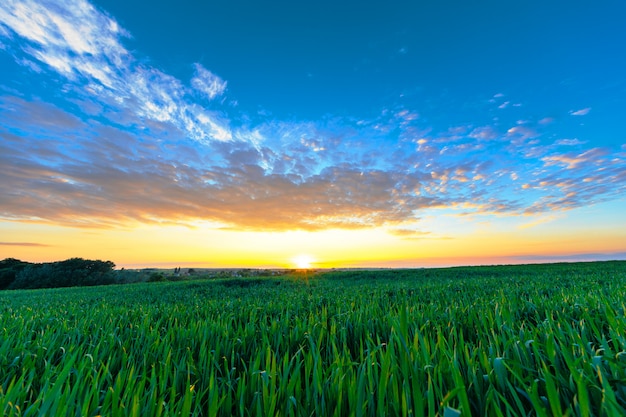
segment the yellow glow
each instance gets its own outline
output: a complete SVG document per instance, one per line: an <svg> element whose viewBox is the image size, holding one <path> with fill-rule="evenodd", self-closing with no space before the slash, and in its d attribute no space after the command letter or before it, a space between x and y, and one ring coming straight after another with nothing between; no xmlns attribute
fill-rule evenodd
<svg viewBox="0 0 626 417"><path fill-rule="evenodd" d="M312 268L312 265L314 261L313 257L309 255L305 254L300 254L292 259L293 262L297 269L308 269Z"/></svg>
<svg viewBox="0 0 626 417"><path fill-rule="evenodd" d="M113 261L119 267L127 267L271 268L418 267L483 264L548 262L552 257L591 254L622 254L626 252L626 219L623 215L624 201L601 210L602 206L541 216L458 216L447 210L427 212L412 224L356 230L343 230L264 232L238 231L220 228L219 225L198 223L190 227L170 225L145 225L111 229L68 228L59 226L0 221L0 259L12 257L31 262L46 262L78 257Z"/></svg>

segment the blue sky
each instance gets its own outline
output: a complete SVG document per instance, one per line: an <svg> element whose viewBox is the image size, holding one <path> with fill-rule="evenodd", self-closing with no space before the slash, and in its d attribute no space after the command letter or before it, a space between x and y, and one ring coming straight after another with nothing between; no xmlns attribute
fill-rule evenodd
<svg viewBox="0 0 626 417"><path fill-rule="evenodd" d="M4 247L26 243L14 231L15 224L38 224L74 228L124 228L130 225L210 223L222 230L271 232L380 228L403 239L429 235L449 238L450 231L431 230L420 220L433 210L453 211L456 216L512 217L525 224L535 215L539 224L577 209L611 203L607 217L620 219L626 187L626 134L622 126L626 109L626 7L623 2L503 2L499 1L381 2L109 1L60 1L6 0L0 7L0 217L5 230ZM572 227L581 220L571 216Z"/></svg>

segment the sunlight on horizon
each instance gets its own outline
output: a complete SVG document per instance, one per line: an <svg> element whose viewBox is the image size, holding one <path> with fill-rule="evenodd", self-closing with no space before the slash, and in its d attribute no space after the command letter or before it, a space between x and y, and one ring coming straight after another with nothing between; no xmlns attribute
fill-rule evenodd
<svg viewBox="0 0 626 417"><path fill-rule="evenodd" d="M311 269L315 260L311 255L305 254L301 254L291 259L293 263L297 268L298 269Z"/></svg>
<svg viewBox="0 0 626 417"><path fill-rule="evenodd" d="M0 0L0 257L47 263L77 257L112 261L119 267L328 269L359 267L417 267L581 260L626 259L626 142L622 122L626 109L622 87L626 68L626 55L606 52L623 50L625 9L612 13L584 2L538 9L537 3L483 2L456 8L435 2L388 3L360 2L328 11L328 4L289 2L289 7L241 7L233 2L163 2L155 9L150 2L114 0Z"/></svg>

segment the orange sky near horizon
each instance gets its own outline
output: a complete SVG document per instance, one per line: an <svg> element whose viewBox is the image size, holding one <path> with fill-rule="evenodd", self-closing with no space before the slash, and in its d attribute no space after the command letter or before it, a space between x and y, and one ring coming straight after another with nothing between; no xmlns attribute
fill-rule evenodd
<svg viewBox="0 0 626 417"><path fill-rule="evenodd" d="M413 234L401 233L385 227L351 230L334 229L319 231L256 232L218 229L216 225L197 223L193 227L169 225L141 225L110 229L73 228L48 225L0 222L3 239L18 242L37 241L37 245L0 245L0 258L12 257L33 262L49 262L74 257L111 260L120 268L160 267L253 268L298 268L298 257L310 257L311 268L372 267L431 267L465 265L529 263L584 260L612 258L623 259L626 252L626 222L619 223L621 215L614 212L617 202L562 213L552 217L529 217L471 218L442 210L433 210L420 221L420 231ZM593 216L593 223L583 221L588 216Z"/></svg>

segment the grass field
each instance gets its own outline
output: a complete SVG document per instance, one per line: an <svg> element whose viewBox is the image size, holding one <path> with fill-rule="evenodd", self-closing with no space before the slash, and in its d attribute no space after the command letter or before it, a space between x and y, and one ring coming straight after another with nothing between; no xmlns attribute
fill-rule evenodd
<svg viewBox="0 0 626 417"><path fill-rule="evenodd" d="M152 283L117 286L0 292L0 415L7 416L369 416L384 415L445 416L626 416L626 262L593 263L440 269L331 272L308 276L297 274L279 277Z"/></svg>

